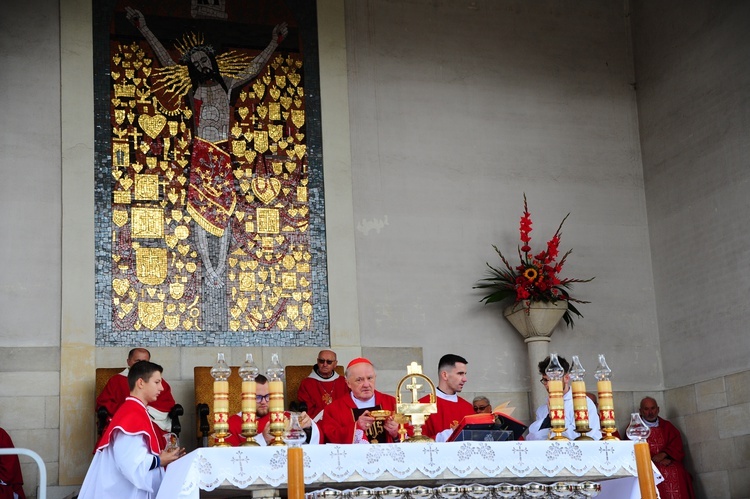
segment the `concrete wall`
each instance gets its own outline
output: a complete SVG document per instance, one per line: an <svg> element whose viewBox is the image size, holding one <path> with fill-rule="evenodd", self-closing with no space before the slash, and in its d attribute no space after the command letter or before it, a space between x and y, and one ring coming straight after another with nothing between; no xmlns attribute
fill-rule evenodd
<svg viewBox="0 0 750 499"><path fill-rule="evenodd" d="M543 247L567 212L572 213L564 228L561 249L574 248L562 275L596 280L574 287L574 296L593 302L579 307L585 318L576 321L576 329L555 332L550 348L569 357L577 353L590 373L596 367L597 353L605 353L621 389L660 388L662 378L637 123L628 20L622 2L430 1L375 0L347 2L347 37L357 269L362 345L424 345L425 364L432 374L440 356L449 351L469 357L469 390L480 392L527 391L531 385L523 340L502 317L500 307L480 304L481 293L471 288L485 273L485 262L502 265L491 247L496 243L514 263L524 191L527 195L534 226L532 247Z"/></svg>
<svg viewBox="0 0 750 499"><path fill-rule="evenodd" d="M665 386L675 387L747 369L750 346L747 331L750 308L747 298L747 280L750 275L750 250L748 243L747 223L750 201L746 190L749 186L750 128L750 34L747 29L750 18L750 3L730 0L714 2L673 0L660 2L634 2L634 41L643 162L654 268ZM686 359L700 356L700 367ZM707 344L732 346L729 348L706 348Z"/></svg>

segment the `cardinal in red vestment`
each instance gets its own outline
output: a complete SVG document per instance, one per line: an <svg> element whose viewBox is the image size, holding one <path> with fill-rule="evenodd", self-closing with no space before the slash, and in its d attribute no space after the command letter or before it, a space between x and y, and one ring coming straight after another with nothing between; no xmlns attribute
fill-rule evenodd
<svg viewBox="0 0 750 499"><path fill-rule="evenodd" d="M325 407L321 425L324 439L326 443L348 444L357 443L388 443L398 441L399 424L395 421L393 416L396 411L396 399L392 396L376 391L375 387L376 375L375 368L369 360L364 358L356 358L347 365L345 376L347 384L351 391L349 395L340 398ZM372 411L376 410L389 410L391 415L383 419L374 417Z"/></svg>

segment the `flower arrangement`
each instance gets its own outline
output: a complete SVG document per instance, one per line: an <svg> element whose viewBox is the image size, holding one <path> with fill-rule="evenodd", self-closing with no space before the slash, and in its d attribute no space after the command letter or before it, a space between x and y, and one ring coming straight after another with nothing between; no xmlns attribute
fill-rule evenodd
<svg viewBox="0 0 750 499"><path fill-rule="evenodd" d="M488 289L493 291L481 300L486 304L499 302L512 297L515 303L524 302L528 314L531 302L537 301L554 303L560 300L567 301L567 309L563 317L568 328L574 325L572 314L583 317L573 303L590 303L572 297L568 291L574 283L589 282L595 278L583 279L567 278L561 279L559 275L567 258L573 250L569 250L558 260L562 226L570 214L564 217L553 237L548 241L546 249L534 255L530 249L532 222L524 193L524 212L520 221L520 239L522 244L518 246L520 264L513 268L495 244L493 246L506 268L496 268L488 263L489 275L478 283L474 288Z"/></svg>

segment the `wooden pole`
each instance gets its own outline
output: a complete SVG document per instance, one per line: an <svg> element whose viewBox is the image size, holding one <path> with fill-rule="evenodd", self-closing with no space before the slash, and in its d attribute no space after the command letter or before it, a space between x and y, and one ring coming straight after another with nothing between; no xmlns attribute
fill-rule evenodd
<svg viewBox="0 0 750 499"><path fill-rule="evenodd" d="M288 499L304 499L305 493L303 455L303 449L300 447L288 447L287 453L288 469L287 485L288 487Z"/></svg>
<svg viewBox="0 0 750 499"><path fill-rule="evenodd" d="M642 499L657 499L654 477L652 468L650 452L648 443L644 441L635 443L634 445L639 485Z"/></svg>

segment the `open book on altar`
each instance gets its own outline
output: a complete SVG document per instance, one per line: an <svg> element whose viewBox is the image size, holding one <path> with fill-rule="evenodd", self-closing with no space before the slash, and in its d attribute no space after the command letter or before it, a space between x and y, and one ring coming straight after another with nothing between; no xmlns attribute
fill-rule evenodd
<svg viewBox="0 0 750 499"><path fill-rule="evenodd" d="M507 402L496 407L492 413L487 413L473 414L465 416L447 440L447 442L468 440L477 441L496 441L519 440L528 427L526 425L510 416L514 409L513 407L509 407ZM508 412L500 412L505 409Z"/></svg>

